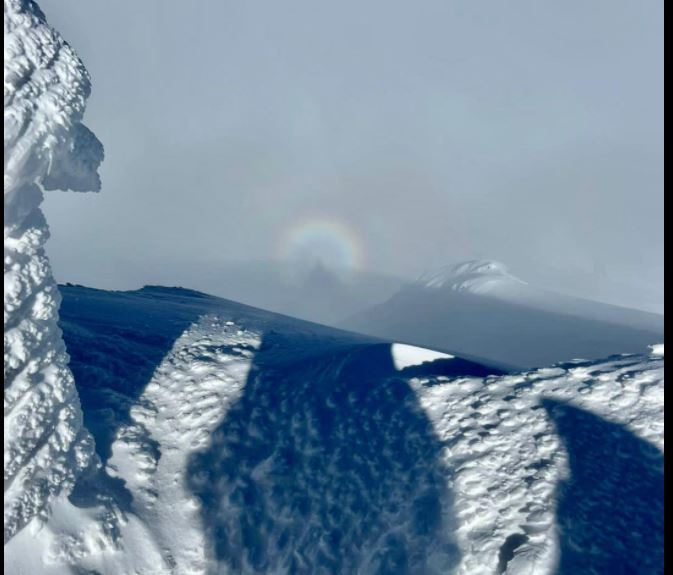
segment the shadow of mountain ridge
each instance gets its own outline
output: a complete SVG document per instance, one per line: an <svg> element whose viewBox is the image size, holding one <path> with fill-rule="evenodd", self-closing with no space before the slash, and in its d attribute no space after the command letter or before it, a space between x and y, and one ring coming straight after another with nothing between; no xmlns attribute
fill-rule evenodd
<svg viewBox="0 0 673 575"><path fill-rule="evenodd" d="M607 421L590 412L555 400L545 399L542 403L555 425L568 453L570 477L559 485L557 515L560 543L560 556L557 573L563 575L594 573L609 575L651 575L664 574L664 456L656 447L636 436L624 426Z"/></svg>
<svg viewBox="0 0 673 575"><path fill-rule="evenodd" d="M207 449L192 456L187 469L187 486L201 501L204 530L209 535L213 561L235 572L269 572L343 574L451 573L461 556L453 537L452 498L445 485L450 472L442 463L442 446L406 379L394 369L389 345L365 345L334 349L322 354L287 363L266 359L267 349L279 358L286 343L279 334L266 334L255 359L242 398L228 412Z"/></svg>

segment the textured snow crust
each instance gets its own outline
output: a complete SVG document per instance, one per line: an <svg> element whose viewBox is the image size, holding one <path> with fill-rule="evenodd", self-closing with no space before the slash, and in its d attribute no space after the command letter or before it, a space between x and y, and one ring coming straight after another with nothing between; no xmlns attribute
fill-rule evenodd
<svg viewBox="0 0 673 575"><path fill-rule="evenodd" d="M60 330L57 324L59 296L44 249L49 233L40 207L43 189L99 190L100 184L96 169L102 159L102 145L81 122L90 82L81 61L60 36L47 25L38 7L28 0L4 0L4 11L4 378L5 382L4 409L4 537L6 542L35 516L46 516L49 504L61 493L68 493L79 473L89 465L93 449L91 438L81 425L81 411Z"/></svg>
<svg viewBox="0 0 673 575"><path fill-rule="evenodd" d="M448 442L446 455L454 471L453 480L459 520L458 541L466 552L459 574L492 574L504 541L513 535L520 535L520 543L507 567L506 573L554 573L576 573L663 572L663 361L656 357L622 356L599 362L582 362L487 380L437 378L428 389L426 380L413 382L438 434ZM628 509L620 508L623 482L629 484ZM569 457L583 467L570 470ZM577 500L560 502L571 491ZM637 462L642 453L646 462Z"/></svg>
<svg viewBox="0 0 673 575"><path fill-rule="evenodd" d="M663 573L663 357L658 346L651 355L618 356L595 362L576 362L523 373L483 375L483 368L455 357L432 357L410 347L387 343L275 315L185 290L158 288L112 293L64 286L63 327L89 427L94 431L109 481L117 481L118 514L107 522L89 518L74 530L72 518L55 518L31 531L32 554L24 552L25 537L6 546L18 568L40 556L40 573L60 573L72 568L106 573L431 573L486 574ZM83 505L77 511L87 519L93 512Z"/></svg>

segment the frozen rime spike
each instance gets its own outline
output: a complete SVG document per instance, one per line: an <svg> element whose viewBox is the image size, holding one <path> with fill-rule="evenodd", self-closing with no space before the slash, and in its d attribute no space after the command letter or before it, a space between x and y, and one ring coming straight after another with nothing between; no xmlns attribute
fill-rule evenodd
<svg viewBox="0 0 673 575"><path fill-rule="evenodd" d="M99 191L100 181L97 170L103 156L103 146L81 122L90 85L86 69L70 46L46 23L44 15L35 3L29 0L4 0L4 104L4 374L5 380L4 497L4 533L5 543L33 518L45 514L51 500L57 495L69 492L78 476L92 461L93 441L83 426L81 410L61 333L57 323L60 297L43 247L50 234L40 207L44 189Z"/></svg>

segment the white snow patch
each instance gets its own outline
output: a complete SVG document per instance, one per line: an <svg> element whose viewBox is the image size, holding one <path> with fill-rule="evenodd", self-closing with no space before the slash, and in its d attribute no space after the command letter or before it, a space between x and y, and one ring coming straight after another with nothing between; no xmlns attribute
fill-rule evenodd
<svg viewBox="0 0 673 575"><path fill-rule="evenodd" d="M653 345L650 347L652 355L657 356L664 357L664 345L662 342L661 344L657 344Z"/></svg>
<svg viewBox="0 0 673 575"><path fill-rule="evenodd" d="M427 362L431 362L440 359L451 359L455 357L449 354L409 345L400 343L393 343L390 348L394 366L399 371L408 367L420 365Z"/></svg>

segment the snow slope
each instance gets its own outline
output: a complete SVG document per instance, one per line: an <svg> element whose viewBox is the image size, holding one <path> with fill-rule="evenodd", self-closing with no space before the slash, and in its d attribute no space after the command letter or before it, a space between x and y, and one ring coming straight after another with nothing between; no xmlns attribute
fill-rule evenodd
<svg viewBox="0 0 673 575"><path fill-rule="evenodd" d="M81 411L57 321L59 296L44 249L49 233L40 206L44 189L99 190L97 168L102 158L102 146L81 122L89 87L88 75L77 56L58 34L48 27L38 7L28 0L5 0L4 5L4 310L4 377L5 383L4 426L4 537L5 543L33 518L48 514L50 505L59 495L68 493L79 473L89 465L93 447L91 438L81 425Z"/></svg>
<svg viewBox="0 0 673 575"><path fill-rule="evenodd" d="M572 297L537 288L517 278L502 263L476 260L448 267L421 277L416 283L401 290L387 301L350 318L339 325L348 329L387 338L449 351L465 356L478 356L507 367L520 369L542 366L578 358L595 359L617 353L642 353L650 343L663 340L663 316Z"/></svg>
<svg viewBox="0 0 673 575"><path fill-rule="evenodd" d="M124 269L102 260L87 262L88 276L83 276L80 268L68 269L67 262L61 262L61 276L64 280L86 284L88 277L106 278L100 281L99 287L106 289L135 289L147 283L158 285L188 285L192 288L245 304L310 321L331 325L385 300L398 291L406 281L400 278L365 270L336 271L317 261L312 267L296 265L290 262L265 260L239 261L235 260L215 261L181 261L173 266L165 266L139 259L130 254Z"/></svg>
<svg viewBox="0 0 673 575"><path fill-rule="evenodd" d="M104 470L75 491L76 508L86 522L56 515L44 525L24 530L6 546L8 572L45 573L79 572L118 573L455 573L472 575L502 573L663 573L663 346L641 356L618 356L595 362L580 362L510 375L446 354L386 342L288 318L183 289L150 287L134 292L108 292L66 285L63 290L62 324L88 427L93 431ZM100 500L86 494L95 488L116 501L102 514Z"/></svg>
<svg viewBox="0 0 673 575"><path fill-rule="evenodd" d="M5 0L5 573L24 574L409 573L509 574L542 573L663 573L663 345L654 345L648 355L615 356L601 361L573 363L519 374L504 374L491 366L450 354L323 327L180 288L149 287L135 292L107 292L72 286L63 287L62 334L57 324L59 297L43 247L49 232L39 207L44 189L98 190L102 146L81 122L89 86L86 70L68 45L48 26L36 5L28 0ZM538 301L514 278L490 266L461 269L457 291L532 304ZM432 277L424 288L447 292L443 277ZM550 298L541 295L538 306L547 311Z"/></svg>

